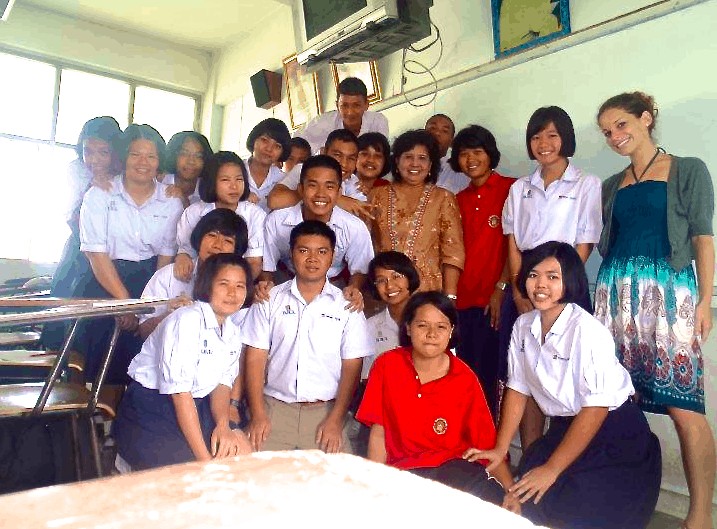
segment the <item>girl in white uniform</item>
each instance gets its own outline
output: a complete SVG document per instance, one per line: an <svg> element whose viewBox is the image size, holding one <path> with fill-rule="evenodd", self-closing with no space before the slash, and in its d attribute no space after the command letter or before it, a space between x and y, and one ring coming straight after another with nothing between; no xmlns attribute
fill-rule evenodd
<svg viewBox="0 0 717 529"><path fill-rule="evenodd" d="M521 292L536 308L518 317L513 331L509 350L507 387L503 402L495 450L476 452L475 457L490 459L489 471L504 460L529 397L533 397L544 414L551 417L549 431L526 449L518 468L518 477L507 493L522 502L522 514L537 524L559 529L606 528L638 529L646 526L654 510L659 492L661 473L660 447L643 414L632 399L634 391L629 374L615 358L613 337L600 322L576 303L587 292L587 277L578 252L568 243L547 242L524 254L518 279Z"/></svg>
<svg viewBox="0 0 717 529"><path fill-rule="evenodd" d="M204 461L250 452L251 448L244 434L229 428L230 389L238 373L242 341L240 331L231 318L251 297L252 279L249 266L244 259L233 254L218 254L208 258L200 269L194 289L195 302L172 313L155 329L129 367L131 382L119 408L113 431L120 461L137 470L195 460Z"/></svg>
<svg viewBox="0 0 717 529"><path fill-rule="evenodd" d="M169 192L180 199L186 207L199 201L198 182L205 164L208 162L213 153L208 141L204 135L193 131L183 131L175 134L170 138L166 149L167 155L163 169L165 173L161 181L169 186Z"/></svg>
<svg viewBox="0 0 717 529"><path fill-rule="evenodd" d="M248 230L248 247L244 256L250 264L254 278L259 276L263 268L264 234L263 230L266 214L261 208L248 200L250 189L247 183L247 173L245 164L237 154L227 151L220 151L212 156L203 171L199 186L201 201L191 205L184 211L177 225L177 240L179 251L175 265L175 276L187 282L191 276L193 265L192 259L196 257L196 251L191 247L190 240L192 231L201 217L218 207L233 210L245 220Z"/></svg>

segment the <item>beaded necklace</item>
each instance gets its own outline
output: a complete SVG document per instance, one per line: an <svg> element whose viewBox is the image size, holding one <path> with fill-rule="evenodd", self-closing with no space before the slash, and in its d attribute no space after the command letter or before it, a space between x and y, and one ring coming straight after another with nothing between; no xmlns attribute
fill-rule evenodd
<svg viewBox="0 0 717 529"><path fill-rule="evenodd" d="M415 262L414 252L416 240L422 228L422 223L428 201L432 192L435 187L433 184L425 185L417 208L413 214L411 222L411 228L406 241L406 247L403 253ZM395 211L395 206L396 194L394 186L391 185L389 191L388 216L389 234L392 250L400 251L398 248L398 236L396 228Z"/></svg>

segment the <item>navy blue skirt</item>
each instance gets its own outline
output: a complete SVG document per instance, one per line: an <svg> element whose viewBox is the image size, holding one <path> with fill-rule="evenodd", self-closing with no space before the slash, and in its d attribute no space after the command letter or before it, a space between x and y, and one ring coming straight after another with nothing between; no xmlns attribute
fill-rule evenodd
<svg viewBox="0 0 717 529"><path fill-rule="evenodd" d="M545 525L555 529L645 529L654 511L659 493L662 466L659 440L651 431L644 415L635 403L629 400L619 408L609 413L602 426L581 456L563 472L537 505L530 500L522 505L522 515L538 525ZM519 466L518 475L546 463L566 434L573 418L552 417L548 432L527 449Z"/></svg>
<svg viewBox="0 0 717 529"><path fill-rule="evenodd" d="M177 422L176 411L172 401L171 395L161 394L156 390L148 389L133 380L124 395L118 410L117 416L113 424L112 435L116 441L117 453L136 471L196 460ZM205 442L209 448L211 434L215 426L210 407L210 395L194 400Z"/></svg>
<svg viewBox="0 0 717 529"><path fill-rule="evenodd" d="M88 319L79 325L75 343L77 349L85 358L85 382L94 382L108 347L114 325L114 317ZM106 383L125 385L131 381L127 374L127 369L131 361L140 351L143 341L138 334L123 331L119 334L117 343L106 379ZM114 260L113 262L120 278L132 297L139 298L149 280L157 269L157 256L140 262ZM88 298L110 298L112 297L99 283L90 270L77 286L73 297Z"/></svg>

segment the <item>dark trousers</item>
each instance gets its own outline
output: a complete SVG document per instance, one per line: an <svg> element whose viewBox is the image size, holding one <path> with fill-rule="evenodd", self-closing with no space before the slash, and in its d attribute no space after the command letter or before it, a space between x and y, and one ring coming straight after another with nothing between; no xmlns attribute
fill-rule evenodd
<svg viewBox="0 0 717 529"><path fill-rule="evenodd" d="M460 339L456 349L457 356L467 364L479 378L482 387L490 410L495 423L497 421L499 350L499 332L490 326L490 314L484 314L484 308L475 307L458 311L458 327Z"/></svg>
<svg viewBox="0 0 717 529"><path fill-rule="evenodd" d="M478 497L483 500L501 506L505 491L497 480L489 476L484 467L478 463L474 463L461 459L452 459L437 467L412 469L408 472L435 481Z"/></svg>

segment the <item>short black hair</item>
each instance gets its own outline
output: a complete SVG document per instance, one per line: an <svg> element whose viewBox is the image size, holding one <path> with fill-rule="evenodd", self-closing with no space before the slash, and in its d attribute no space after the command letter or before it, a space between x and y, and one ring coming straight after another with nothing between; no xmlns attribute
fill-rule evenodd
<svg viewBox="0 0 717 529"><path fill-rule="evenodd" d="M316 168L327 168L332 170L336 173L338 185L341 185L342 179L342 173L340 163L330 156L326 155L314 155L316 156L311 156L303 162L300 172L299 182L302 186L304 182L309 170Z"/></svg>
<svg viewBox="0 0 717 529"><path fill-rule="evenodd" d="M527 276L532 269L547 258L554 257L560 265L564 290L560 303L580 303L588 296L588 281L584 265L579 255L573 246L565 242L549 241L523 253L521 268L517 280L519 290L524 297L528 297L526 286Z"/></svg>
<svg viewBox="0 0 717 529"><path fill-rule="evenodd" d="M457 172L461 172L458 161L459 156L462 150L469 149L482 148L490 158L490 165L491 169L495 169L498 165L500 160L501 154L497 146L495 138L489 130L479 125L471 125L458 132L453 140L451 150L451 155L449 162L452 169Z"/></svg>
<svg viewBox="0 0 717 529"><path fill-rule="evenodd" d="M408 281L408 290L412 294L420 287L420 277L412 261L403 253L391 250L378 253L370 262L368 268L368 286L372 295L376 300L381 301L381 299L374 283L376 279L376 268L382 268L388 270L394 271L406 277Z"/></svg>
<svg viewBox="0 0 717 529"><path fill-rule="evenodd" d="M112 116L100 116L88 120L83 126L80 132L75 148L75 152L82 161L83 157L83 144L86 139L95 138L103 141L109 144L114 152L116 143L122 132L117 121Z"/></svg>
<svg viewBox="0 0 717 529"><path fill-rule="evenodd" d="M358 148L359 152L366 150L371 147L381 152L383 156L384 164L381 172L379 178L383 177L390 171L391 165L391 155L389 142L384 134L377 132L368 132L358 136Z"/></svg>
<svg viewBox="0 0 717 529"><path fill-rule="evenodd" d="M434 118L442 118L447 120L451 124L452 130L452 134L456 135L455 134L456 130L455 128L455 124L452 119L452 118L445 114L441 113L438 113L433 115L427 119L426 124Z"/></svg>
<svg viewBox="0 0 717 529"><path fill-rule="evenodd" d="M360 79L356 77L347 77L338 84L337 95L337 100L340 95L355 95L362 96L368 100L368 91L364 82Z"/></svg>
<svg viewBox="0 0 717 529"><path fill-rule="evenodd" d="M247 251L248 245L248 230L247 225L243 218L231 210L224 208L218 208L202 216L192 231L190 238L190 242L193 249L198 253L202 240L206 234L213 232L217 232L224 236L235 238L235 247L234 254L241 256Z"/></svg>
<svg viewBox="0 0 717 529"><path fill-rule="evenodd" d="M254 146L256 139L265 134L282 146L282 153L278 160L280 162L284 162L289 157L291 148L291 137L288 128L284 122L275 118L266 118L258 123L250 132L246 142L246 148L251 154L254 150Z"/></svg>
<svg viewBox="0 0 717 529"><path fill-rule="evenodd" d="M239 255L224 253L220 253L211 256L199 267L192 294L195 300L201 301L209 303L211 298L213 281L221 269L227 266L238 266L243 269L246 279L246 296L242 307L246 307L250 305L253 299L253 292L254 288L251 268L247 261Z"/></svg>
<svg viewBox="0 0 717 529"><path fill-rule="evenodd" d="M576 141L573 123L566 111L557 106L540 107L534 112L529 120L526 130L526 144L528 155L531 160L535 159L531 147L531 138L553 123L561 139L561 148L559 154L564 157L570 157L574 155L576 148Z"/></svg>
<svg viewBox="0 0 717 529"><path fill-rule="evenodd" d="M164 167L166 155L166 145L164 140L160 133L150 125L144 124L130 124L117 139L117 153L124 169L127 161L130 145L137 140L148 140L155 144L158 156L159 164L159 168Z"/></svg>
<svg viewBox="0 0 717 529"><path fill-rule="evenodd" d="M329 240L332 251L335 250L336 240L335 232L324 222L316 220L307 220L298 224L291 230L290 237L290 249L293 251L299 237L306 235L315 235L322 236Z"/></svg>
<svg viewBox="0 0 717 529"><path fill-rule="evenodd" d="M297 148L302 149L306 151L311 155L312 151L310 143L305 139L301 137L297 136L290 139L290 148Z"/></svg>
<svg viewBox="0 0 717 529"><path fill-rule="evenodd" d="M216 180L219 169L226 164L232 164L240 166L244 181L244 189L239 199L240 202L246 200L250 193L248 178L248 174L245 163L236 153L229 151L219 151L211 156L204 166L201 173L199 181L198 189L201 200L207 203L216 202L218 199L216 191Z"/></svg>
<svg viewBox="0 0 717 529"><path fill-rule="evenodd" d="M355 134L349 130L341 128L342 129L337 129L328 134L327 138L324 145L324 149L328 150L329 146L336 141L339 141L347 143L352 143L356 145L358 150L358 140Z"/></svg>
<svg viewBox="0 0 717 529"><path fill-rule="evenodd" d="M458 325L457 327L458 315L457 310L453 302L443 293L439 291L424 291L412 295L409 299L404 309L399 328L399 345L406 347L410 347L412 343L408 334L407 328L414 319L419 308L425 305L432 305L447 317L453 328L448 345L448 349L453 348L458 341Z"/></svg>
<svg viewBox="0 0 717 529"><path fill-rule="evenodd" d="M425 146L428 151L431 162L431 168L426 179L426 183L436 184L440 170L440 153L438 145L434 137L424 129L417 129L405 132L397 137L394 141L392 148L392 165L391 170L395 182L401 182L402 178L398 170L398 160L403 154L419 145Z"/></svg>
<svg viewBox="0 0 717 529"><path fill-rule="evenodd" d="M163 170L167 173L176 173L176 160L186 140L189 139L196 141L200 146L202 150L203 163L206 164L213 152L206 137L202 134L194 131L184 131L176 133L172 136L167 144L166 149L167 154Z"/></svg>

